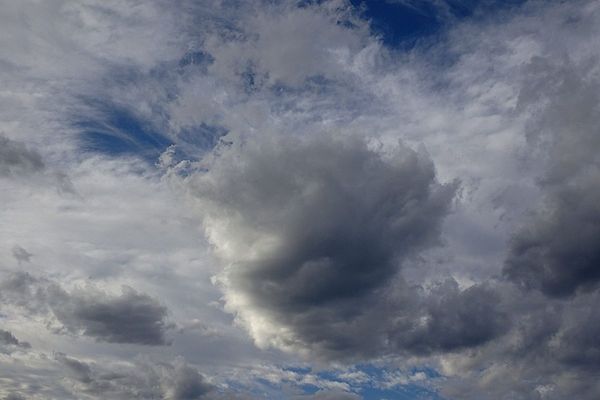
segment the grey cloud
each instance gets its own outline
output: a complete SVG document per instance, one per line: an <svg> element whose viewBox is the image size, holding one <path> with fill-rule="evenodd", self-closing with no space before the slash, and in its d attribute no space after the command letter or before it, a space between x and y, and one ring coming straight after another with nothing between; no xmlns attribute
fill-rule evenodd
<svg viewBox="0 0 600 400"><path fill-rule="evenodd" d="M64 366L67 371L78 381L82 383L92 383L91 373L91 369L89 365L76 359L69 357L62 353L55 354L55 359Z"/></svg>
<svg viewBox="0 0 600 400"><path fill-rule="evenodd" d="M16 176L25 175L38 172L44 169L44 164L40 155L36 152L26 147L23 143L12 140L0 134L0 176Z"/></svg>
<svg viewBox="0 0 600 400"><path fill-rule="evenodd" d="M595 399L600 395L600 386L595 378L600 364L600 349L598 315L595 305L598 300L598 293L586 293L569 302L559 299L546 299L541 293L533 292L522 294L515 289L506 288L504 295L512 308L515 320L514 329L501 339L491 342L474 352L463 354L445 360L445 366L453 366L447 372L448 382L443 386L442 394L451 399L496 399L500 398L557 400L566 398Z"/></svg>
<svg viewBox="0 0 600 400"><path fill-rule="evenodd" d="M28 342L24 342L19 340L9 331L4 330L0 328L0 352L9 353L16 349L28 349L32 347Z"/></svg>
<svg viewBox="0 0 600 400"><path fill-rule="evenodd" d="M187 364L184 360L180 358L171 363L166 362L156 363L146 359L137 359L131 367L116 366L112 368L94 361L90 362L80 360L61 353L55 353L54 358L61 366L71 380L78 384L73 386L74 395L79 395L83 393L94 398L128 399L133 398L173 400L194 400L212 398L215 389L197 369Z"/></svg>
<svg viewBox="0 0 600 400"><path fill-rule="evenodd" d="M357 400L362 399L358 394L341 391L327 390L322 390L310 395L305 395L294 397L295 400Z"/></svg>
<svg viewBox="0 0 600 400"><path fill-rule="evenodd" d="M145 365L136 365L136 371L128 368L114 368L110 370L95 362L86 362L57 352L54 357L61 366L68 379L74 383L70 389L74 396L86 395L93 398L103 398L126 399L130 398L163 399L163 394L160 384L160 376L152 369Z"/></svg>
<svg viewBox="0 0 600 400"><path fill-rule="evenodd" d="M548 155L547 171L539 180L548 202L513 237L504 269L509 280L529 290L523 293L480 283L463 290L451 280L431 290L411 287L398 276L402 263L438 241L438 229L452 202L454 186L438 184L429 157L406 150L388 156L352 142L304 139L271 145L260 142L254 152L238 148L237 142L221 156L198 183L208 234L224 263L220 278L229 310L239 318L259 344L338 358L353 355L364 357L392 354L462 356L464 387L448 398L462 399L599 399L596 312L588 307L599 303L593 292L597 286L598 213L597 190L598 109L597 60L560 65L541 59L532 64L517 112L533 110L536 117L530 127L530 153ZM453 51L443 62L458 65L449 74L465 76L465 102L453 91L447 98L442 84L432 97L422 97L419 82L399 64L419 56L417 52L389 63L375 47L360 52L361 38L346 37L341 23L314 15L312 9L266 15L248 5L224 2L245 8L240 14L255 16L246 33L230 31L230 39L214 40L205 30L213 21L188 12L192 6L216 15L221 24L246 28L248 17L239 21L198 2L182 2L176 23L197 29L191 34L165 34L161 22L170 11L149 5L72 6L69 11L74 23L57 23L66 7L48 6L50 11L19 25L34 30L13 48L11 37L24 37L22 28L6 36L10 51L33 46L36 59L16 51L15 69L26 79L7 79L17 91L36 95L39 111L54 101L53 111L71 107L35 82L48 81L55 87L84 92L117 99L175 125L222 124L232 131L270 131L286 126L292 134L309 131L318 124L380 130L394 136L394 127L424 125L407 136L437 144L436 163L455 158L469 161L444 166L445 177L464 172L484 181L490 177L484 170L498 168L497 177L512 179L507 167L513 160L505 149L519 143L520 122L513 112L511 90L525 58L538 49L540 31L558 54L576 48L556 26L584 31L584 53L596 52L598 19L589 18L592 2L577 1L555 8L560 20L540 19L530 7L523 18L524 35L514 37L515 25L495 24L493 35L481 35L481 25L456 35L481 44L482 51L463 50L461 40L442 44ZM0 298L24 310L55 320L62 332L110 342L165 343L166 317L158 302L138 292L117 295L69 290L59 284L21 274L0 288ZM135 364L135 372L69 356L56 358L78 392L71 398L176 398L216 396L192 366ZM153 67L155 61L185 49L188 41L215 54L196 86L190 75L182 76L180 85L194 94L185 105L171 82L165 90L154 88L181 78ZM40 46L35 38L50 39L56 26L71 51L113 64L141 64L156 78L144 88L146 77L127 84L109 68L93 68L60 50L63 46ZM451 249L457 259L472 257L474 264L485 264L479 253L487 251L478 236L487 236L491 229L483 225L465 237L476 237L469 249ZM227 80L243 74L256 90L245 94ZM331 91L310 77L327 80L343 79L349 86ZM2 177L35 171L20 159L18 168L11 163ZM429 58L421 66L426 79L443 82L429 66ZM53 134L57 125L39 117L33 124ZM161 107L172 97L183 116ZM316 398L345 398L351 394L320 392ZM467 204L478 224L480 202ZM279 86L278 82L313 92L307 95ZM102 202L102 195L88 190L90 203ZM449 268L462 278L459 260ZM529 203L532 197L516 195L515 202ZM563 10L582 9L578 19ZM165 296L178 291L165 282ZM377 101L384 103L381 115L374 112ZM166 260L178 256L165 247ZM28 122L22 113L9 120ZM269 97L273 84L279 98ZM68 148L57 136L57 148ZM103 180L93 176L90 187ZM517 126L516 135L504 134ZM394 104L415 102L406 108ZM236 355L226 363L240 362ZM444 107L429 106L439 100ZM520 301L506 301L508 294ZM67 244L59 252L70 253Z"/></svg>
<svg viewBox="0 0 600 400"><path fill-rule="evenodd" d="M449 381L442 393L448 397L464 399L496 399L501 398L557 400L567 398L590 400L600 398L600 385L597 378L600 367L600 328L597 309L600 281L600 161L598 157L600 113L600 82L597 65L597 48L590 45L597 39L600 14L596 2L581 1L574 3L558 3L546 9L527 24L539 48L539 55L520 67L520 94L516 110L527 118L527 156L532 165L540 167L537 171L537 184L544 201L532 205L531 212L514 232L509 242L502 273L509 280L501 291L513 320L513 329L501 339L487 344L474 353L445 360L448 370L460 377Z"/></svg>
<svg viewBox="0 0 600 400"><path fill-rule="evenodd" d="M562 325L558 331L548 341L548 349L550 354L554 354L560 362L571 367L587 370L591 372L597 371L600 367L600 312L597 305L600 300L600 294L595 293L593 294L585 295L565 308Z"/></svg>
<svg viewBox="0 0 600 400"><path fill-rule="evenodd" d="M17 345L20 343L19 342L10 331L0 330L0 344L11 345Z"/></svg>
<svg viewBox="0 0 600 400"><path fill-rule="evenodd" d="M77 293L63 299L61 293L57 293L52 299L56 301L52 306L52 310L59 320L71 331L80 332L84 335L96 338L97 340L115 343L130 343L148 345L162 345L167 344L165 333L169 326L165 321L167 314L167 309L152 298L144 294L140 294L128 287L124 287L121 296L109 296L99 293L90 296L83 293Z"/></svg>
<svg viewBox="0 0 600 400"><path fill-rule="evenodd" d="M30 274L23 272L16 272L12 273L7 273L0 282L0 298L3 304L11 304L25 308L32 312L37 312L43 309L44 305L40 303L41 292L38 292L37 287L39 281Z"/></svg>
<svg viewBox="0 0 600 400"><path fill-rule="evenodd" d="M546 202L525 225L513 236L504 271L508 278L524 287L538 289L549 296L563 297L572 295L580 289L584 290L596 288L600 280L600 161L597 156L597 150L600 146L598 127L600 123L600 82L589 59L578 63L568 60L557 64L540 57L531 62L529 82L523 88L520 101L523 108L536 110L535 116L530 122L529 134L532 146L537 145L547 154L546 171L540 178L540 186L546 196Z"/></svg>
<svg viewBox="0 0 600 400"><path fill-rule="evenodd" d="M12 250L13 257L20 263L27 262L29 262L33 254L30 253L25 249L19 246L14 246Z"/></svg>
<svg viewBox="0 0 600 400"><path fill-rule="evenodd" d="M23 395L16 393L11 393L4 397L4 400L26 400L26 396L25 398Z"/></svg>
<svg viewBox="0 0 600 400"><path fill-rule="evenodd" d="M451 280L440 285L431 293L423 297L426 304L419 320L410 321L410 326L402 330L398 330L396 340L402 348L406 348L416 354L427 354L452 351L479 346L504 333L510 328L511 322L508 313L499 306L501 299L494 289L483 285L475 285L461 291L455 281Z"/></svg>
<svg viewBox="0 0 600 400"><path fill-rule="evenodd" d="M588 290L597 287L600 280L600 172L582 182L569 182L563 187L553 192L546 209L538 213L534 220L513 236L504 272L507 277L525 287L537 289L550 296L561 297L572 295L579 289Z"/></svg>
<svg viewBox="0 0 600 400"><path fill-rule="evenodd" d="M45 183L55 186L59 193L67 194L76 194L75 190L68 176L64 173L47 168L39 152L30 148L21 142L7 138L0 133L0 177L11 178L13 179L36 176L35 184ZM13 253L16 258L19 254L25 257L28 253L18 252L20 253ZM19 259L20 262L28 259L27 257L23 260Z"/></svg>
<svg viewBox="0 0 600 400"><path fill-rule="evenodd" d="M212 385L208 384L196 369L186 364L179 360L175 365L171 375L171 391L169 399L176 400L191 400L204 398L206 394L210 393L213 389Z"/></svg>
<svg viewBox="0 0 600 400"><path fill-rule="evenodd" d="M0 298L3 302L25 308L31 313L53 315L62 326L61 332L88 336L100 341L115 343L127 343L147 345L167 345L166 332L172 327L166 320L168 310L154 299L147 295L138 292L128 287L123 287L121 295L115 296L109 295L90 286L85 290L79 289L69 293L56 283L48 280L36 278L26 273L21 272L10 275L0 283Z"/></svg>
<svg viewBox="0 0 600 400"><path fill-rule="evenodd" d="M342 139L319 137L309 139L267 138L224 149L210 165L209 171L195 178L195 193L205 214L206 231L224 265L220 281L225 291L228 309L237 314L260 346L271 345L289 350L308 351L325 357L369 356L396 350L421 353L452 350L479 345L503 332L506 323L488 289L476 288L461 292L456 288L446 293L435 303L405 285L393 286L403 260L438 242L440 224L449 210L457 184L442 185L436 181L433 164L426 155L401 146L385 155L369 148L364 140L353 137ZM413 323L423 318L430 322L409 341ZM402 295L389 296L396 290L405 291Z"/></svg>
<svg viewBox="0 0 600 400"><path fill-rule="evenodd" d="M510 310L513 328L504 338L488 343L476 352L456 357L458 362L446 361L460 378L449 380L442 392L449 398L472 399L494 399L501 398L553 400L572 398L590 400L599 398L600 392L597 376L600 365L600 328L597 309L600 281L600 163L596 153L600 143L598 128L600 121L599 96L600 82L594 62L585 57L577 61L540 58L526 66L526 81L521 91L519 111L529 113L528 130L528 152L544 166L537 183L544 198L511 236L502 273L514 287L501 289L505 309Z"/></svg>

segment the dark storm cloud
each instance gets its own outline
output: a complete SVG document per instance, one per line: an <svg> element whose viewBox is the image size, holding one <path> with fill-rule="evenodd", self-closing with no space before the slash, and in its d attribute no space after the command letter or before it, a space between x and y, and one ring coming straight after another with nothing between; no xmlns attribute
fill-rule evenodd
<svg viewBox="0 0 600 400"><path fill-rule="evenodd" d="M523 109L533 108L535 112L529 128L530 142L547 153L547 169L540 181L540 186L546 196L546 203L512 239L504 271L508 278L524 287L538 289L549 296L562 297L572 295L579 289L585 290L597 287L600 280L600 161L597 156L600 145L600 133L598 129L600 122L600 83L595 74L591 60L578 63L568 60L557 63L538 57L529 65L530 79L521 91L520 102Z"/></svg>
<svg viewBox="0 0 600 400"><path fill-rule="evenodd" d="M427 155L400 146L388 154L381 154L356 137L340 139L322 137L314 139L269 138L225 149L195 184L205 213L206 231L226 266L221 278L230 310L237 312L259 345L274 345L285 349L310 350L322 356L338 358L370 355L396 350L421 353L452 350L479 345L503 331L505 322L496 308L493 295L482 287L460 292L457 287L441 289L435 302L403 284L393 288L390 283L396 276L403 260L438 242L440 223L449 211L457 184L442 185L436 181L434 167ZM414 324L425 320L421 330L408 339ZM392 299L389 293L399 289L403 294Z"/></svg>
<svg viewBox="0 0 600 400"><path fill-rule="evenodd" d="M13 176L24 175L37 172L44 168L44 164L40 155L36 152L26 147L23 143L9 139L0 134L0 176Z"/></svg>
<svg viewBox="0 0 600 400"><path fill-rule="evenodd" d="M63 325L62 332L92 337L99 341L115 343L127 343L147 345L167 345L165 335L170 326L166 321L167 309L153 298L124 286L120 295L116 296L109 295L92 287L86 287L86 290L75 290L69 293L59 285L51 281L36 278L26 273L21 272L10 275L0 283L0 298L3 302L25 308L34 314L51 314Z"/></svg>

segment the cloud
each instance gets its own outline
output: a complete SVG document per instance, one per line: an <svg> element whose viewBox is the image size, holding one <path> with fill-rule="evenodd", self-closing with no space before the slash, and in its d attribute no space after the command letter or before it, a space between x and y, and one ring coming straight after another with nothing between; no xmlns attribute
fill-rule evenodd
<svg viewBox="0 0 600 400"><path fill-rule="evenodd" d="M428 354L438 352L448 352L475 347L484 344L490 340L499 336L509 330L511 323L508 313L500 307L500 297L493 288L482 285L475 285L463 290L459 289L458 284L454 281L448 281L441 284L430 293L422 297L426 304L420 318L415 318L402 330L398 329L393 336L400 346L418 354Z"/></svg>
<svg viewBox="0 0 600 400"><path fill-rule="evenodd" d="M204 398L206 394L210 393L213 389L212 385L208 384L195 368L188 366L179 359L175 366L171 376L172 387L168 396L169 399L176 400L199 399Z"/></svg>
<svg viewBox="0 0 600 400"><path fill-rule="evenodd" d="M545 206L538 209L526 224L513 235L504 271L508 278L526 288L539 289L548 296L563 297L573 295L579 290L588 290L596 288L600 279L600 161L595 150L600 146L600 137L597 133L600 116L598 110L600 83L596 76L595 68L590 59L556 61L541 57L533 59L526 69L529 80L523 87L520 97L521 108L537 110L530 122L529 133L532 144L536 144L547 154L545 172L540 178L539 184L545 196ZM546 86L541 82L553 82Z"/></svg>
<svg viewBox="0 0 600 400"><path fill-rule="evenodd" d="M50 313L60 324L56 331L66 333L88 336L100 341L112 343L128 343L146 345L164 345L168 343L165 336L166 331L172 326L166 322L167 309L155 300L147 295L139 293L128 287L123 287L121 294L117 296L109 295L91 286L84 289L76 289L70 292L65 291L59 284L45 279L38 279L26 273L19 272L11 274L1 282L2 293L0 296L5 303L24 308L35 314L42 314Z"/></svg>
<svg viewBox="0 0 600 400"><path fill-rule="evenodd" d="M431 293L417 291L404 284L391 285L405 259L438 242L441 222L449 212L457 183L442 185L436 181L433 166L427 155L400 146L383 154L356 137L336 138L321 136L313 138L273 138L255 139L223 149L209 165L207 173L198 173L192 184L205 218L205 229L223 263L224 270L218 279L225 292L227 310L235 313L259 346L271 346L335 358L366 356L397 351L426 354L477 346L504 332L508 325L507 317L499 310L492 290L482 286L463 290L450 283Z"/></svg>
<svg viewBox="0 0 600 400"><path fill-rule="evenodd" d="M572 396L583 399L595 399L600 392L600 388L593 377L597 372L599 360L597 356L599 344L596 338L599 327L594 304L598 301L598 293L579 294L576 299L566 302L561 299L550 299L538 292L532 292L525 295L517 288L505 287L503 295L509 299L515 320L514 329L498 340L490 342L473 353L447 355L443 357L442 372L448 381L442 386L441 393L449 398L482 399L496 399L510 394L519 399L559 399Z"/></svg>
<svg viewBox="0 0 600 400"><path fill-rule="evenodd" d="M72 331L81 331L84 335L93 337L98 340L115 343L130 343L150 345L162 345L167 344L165 333L169 326L165 321L167 309L152 298L144 294L141 294L130 288L124 287L120 296L109 296L98 293L91 296L80 293L67 300L66 305L61 301L53 306L53 310L58 319Z"/></svg>
<svg viewBox="0 0 600 400"><path fill-rule="evenodd" d="M22 262L28 263L33 255L33 254L30 253L25 249L17 245L13 247L12 252L13 256L18 262L19 263L24 263Z"/></svg>
<svg viewBox="0 0 600 400"><path fill-rule="evenodd" d="M40 154L33 150L26 147L24 143L12 140L4 136L0 135L0 176L9 177L15 177L29 175L44 170L44 164Z"/></svg>
<svg viewBox="0 0 600 400"><path fill-rule="evenodd" d="M27 342L20 341L9 331L4 330L0 328L0 353L4 353L9 354L16 350L30 349L31 345Z"/></svg>
<svg viewBox="0 0 600 400"><path fill-rule="evenodd" d="M310 400L357 400L361 398L360 396L354 393L350 393L341 391L329 390L322 390L310 395L304 395L293 397L294 400L299 400L303 399Z"/></svg>
<svg viewBox="0 0 600 400"><path fill-rule="evenodd" d="M57 353L54 358L60 363L61 363L74 379L82 383L88 384L92 382L91 373L91 369L89 365L76 359L67 356L61 353Z"/></svg>
<svg viewBox="0 0 600 400"><path fill-rule="evenodd" d="M0 19L0 76L4 84L0 96L0 160L1 234L0 261L3 271L20 270L2 283L0 294L6 326L2 397L19 391L31 398L128 398L229 397L204 376L254 394L264 387L257 364L294 365L300 352L312 367L316 357L348 366L357 360L372 360L408 371L397 379L413 383L407 364L430 365L445 375L434 382L449 399L597 399L598 299L598 103L598 2L539 2L463 20L444 19L446 29L407 52L386 48L348 2L183 2L64 1L51 5L30 1L8 2ZM334 388L360 391L360 384L325 379L304 369L268 393L276 397L289 388L294 395L310 381L318 383L317 397L353 397ZM38 184L53 171L66 171L80 198ZM435 7L438 20L471 3L402 1L404 5ZM139 347L125 344L147 344L142 350L159 358L156 362L130 362ZM167 348L171 317L185 328ZM48 360L42 352L54 349L70 354ZM183 353L195 366L168 361ZM202 214L209 244L202 238L197 215ZM239 329L221 309L222 303L246 331ZM171 142L157 170L153 159ZM220 271L207 250L211 245L220 260ZM33 343L34 351L19 347L20 339ZM209 282L212 273L225 298ZM188 189L192 201L179 195Z"/></svg>
<svg viewBox="0 0 600 400"><path fill-rule="evenodd" d="M195 368L189 365L180 357L171 363L155 363L148 360L140 359L128 366L117 366L112 369L97 363L91 363L74 358L62 353L55 353L54 358L62 367L66 371L69 378L74 384L73 388L76 395L84 393L93 398L102 398L125 399L134 398L176 400L197 400L211 397L215 389Z"/></svg>
<svg viewBox="0 0 600 400"><path fill-rule="evenodd" d="M4 400L25 400L27 399L23 396L17 393L11 393L4 397Z"/></svg>
<svg viewBox="0 0 600 400"><path fill-rule="evenodd" d="M504 272L507 277L526 288L538 289L549 296L562 297L573 295L576 291L596 289L600 280L600 238L600 189L600 173L595 173L591 176L578 182L573 180L558 189L553 189L545 208L534 217L532 222L516 233L513 237Z"/></svg>
<svg viewBox="0 0 600 400"><path fill-rule="evenodd" d="M589 301L574 307L571 313L564 315L565 321L563 328L549 341L549 351L555 354L560 361L568 365L592 371L596 371L600 366L600 324L598 319L599 313L593 302L598 300L598 295L590 297Z"/></svg>

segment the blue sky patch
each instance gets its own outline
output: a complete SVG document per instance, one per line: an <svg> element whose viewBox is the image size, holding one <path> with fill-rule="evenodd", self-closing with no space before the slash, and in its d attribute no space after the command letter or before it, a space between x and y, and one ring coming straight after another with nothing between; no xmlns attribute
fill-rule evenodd
<svg viewBox="0 0 600 400"><path fill-rule="evenodd" d="M351 4L358 10L362 17L370 21L373 32L378 35L384 44L393 48L408 49L412 47L421 39L428 37L441 31L451 23L458 20L471 17L483 17L500 11L508 7L523 4L525 0L447 0L440 4L433 1L421 0L350 0Z"/></svg>
<svg viewBox="0 0 600 400"><path fill-rule="evenodd" d="M142 120L128 109L110 104L100 103L95 105L95 113L77 119L74 125L79 129L82 148L87 151L96 152L111 156L134 155L153 162L169 145L173 144L172 140L159 133L148 123Z"/></svg>

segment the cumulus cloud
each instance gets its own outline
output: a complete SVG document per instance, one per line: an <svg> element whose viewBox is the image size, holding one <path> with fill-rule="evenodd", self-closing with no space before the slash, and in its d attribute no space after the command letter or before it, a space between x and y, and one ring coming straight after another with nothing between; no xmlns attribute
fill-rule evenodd
<svg viewBox="0 0 600 400"><path fill-rule="evenodd" d="M315 138L269 138L226 147L210 164L207 171L194 178L193 187L205 216L205 229L224 265L224 270L218 279L224 290L228 309L234 312L260 346L270 345L288 350L307 351L323 356L342 357L400 351L426 354L478 346L506 330L507 320L497 308L494 293L482 286L461 291L455 283L440 287L433 293L418 292L404 284L391 285L405 259L438 242L441 222L449 212L457 183L441 184L436 181L433 165L428 156L400 146L384 154L356 137L334 138L322 136ZM398 290L404 292L402 296L389 294Z"/></svg>
<svg viewBox="0 0 600 400"><path fill-rule="evenodd" d="M5 304L13 305L26 309L35 314L50 313L60 324L55 331L92 337L97 340L112 343L129 343L147 345L167 345L165 333L172 326L166 322L167 309L155 300L147 295L139 293L128 287L123 287L120 295L116 296L107 294L91 286L84 289L78 289L68 292L57 283L44 279L38 279L26 273L19 272L8 275L0 284L1 292L0 296Z"/></svg>

